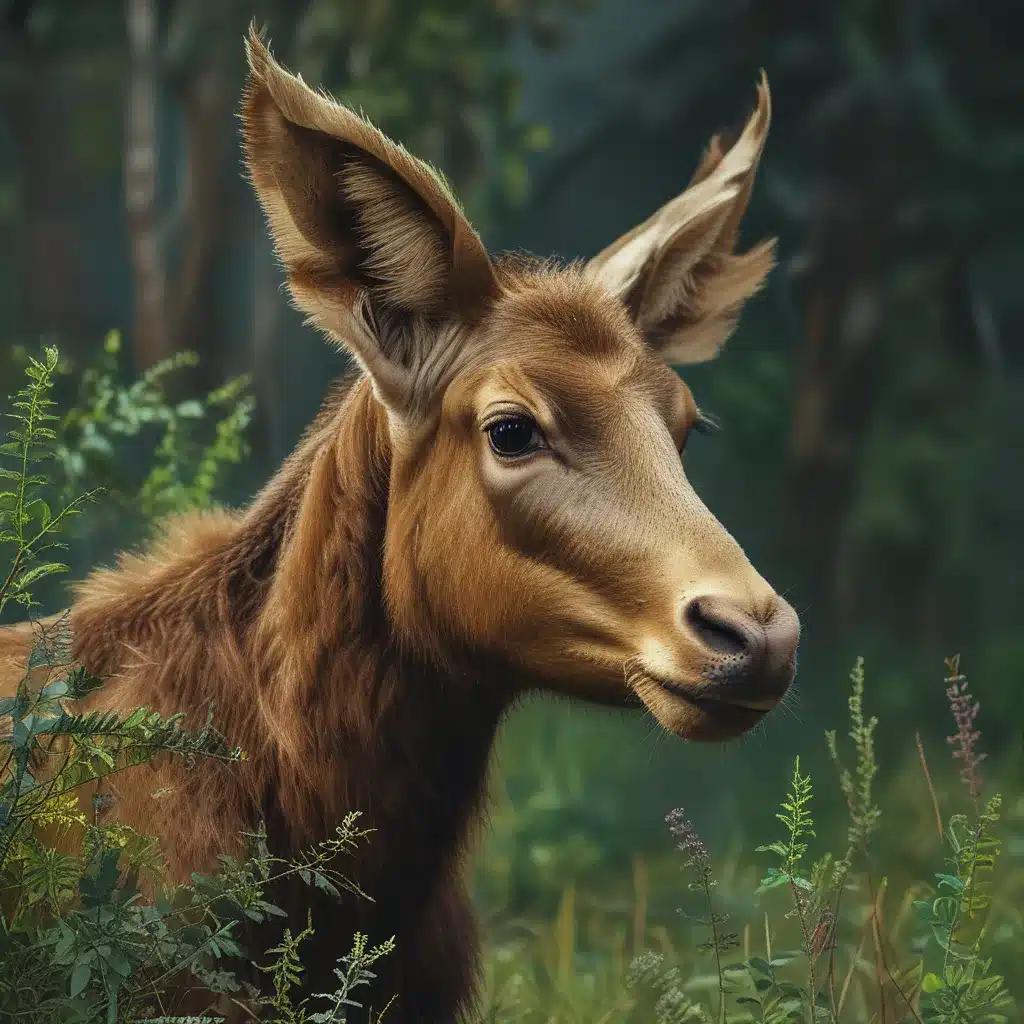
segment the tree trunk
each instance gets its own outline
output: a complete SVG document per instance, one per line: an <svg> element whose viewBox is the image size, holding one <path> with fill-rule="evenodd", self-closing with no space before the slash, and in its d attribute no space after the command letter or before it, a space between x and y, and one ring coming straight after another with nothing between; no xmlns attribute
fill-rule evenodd
<svg viewBox="0 0 1024 1024"><path fill-rule="evenodd" d="M797 362L783 523L788 547L806 585L808 598L818 611L819 624L827 627L841 605L840 548L844 525L855 486L859 451L874 409L873 368L882 317L881 289L871 274L876 263L876 234L868 222L842 214L843 196L835 196L825 201L803 286L806 315L805 341Z"/></svg>
<svg viewBox="0 0 1024 1024"><path fill-rule="evenodd" d="M223 361L226 353L220 345L215 316L216 297L215 266L229 212L225 208L224 158L230 138L229 105L220 63L215 55L210 57L189 80L182 101L184 120L184 161L181 234L181 259L173 284L173 302L170 307L171 346L175 349L188 348L199 352L203 359L204 379L219 381L224 375Z"/></svg>
<svg viewBox="0 0 1024 1024"><path fill-rule="evenodd" d="M134 345L137 369L145 370L171 353L167 310L167 287L158 216L158 124L157 10L154 0L126 0L126 21L129 57L129 76L126 117L124 181L124 200L134 280Z"/></svg>
<svg viewBox="0 0 1024 1024"><path fill-rule="evenodd" d="M82 283L81 238L75 215L79 195L77 173L71 143L71 109L59 57L35 47L26 27L30 4L11 5L0 28L0 62L5 66L7 87L0 94L0 110L17 154L19 204L17 214L23 322L5 326L35 341L41 336L56 335L65 351L74 351L88 317L81 308L86 293Z"/></svg>

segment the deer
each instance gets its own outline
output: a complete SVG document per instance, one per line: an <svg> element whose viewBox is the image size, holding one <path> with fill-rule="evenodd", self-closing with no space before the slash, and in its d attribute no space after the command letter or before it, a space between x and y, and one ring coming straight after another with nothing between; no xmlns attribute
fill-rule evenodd
<svg viewBox="0 0 1024 1024"><path fill-rule="evenodd" d="M243 763L187 772L174 760L118 777L108 815L159 839L170 882L212 867L239 834L265 820L270 848L290 852L324 839L347 811L358 808L373 833L347 870L368 898L314 903L315 935L304 957L310 991L333 989L330 970L355 929L378 941L395 936L396 950L379 962L373 1002L395 1024L464 1020L475 1006L481 946L465 878L465 865L485 817L489 759L502 721L527 696L542 692L645 714L684 741L724 741L749 731L782 700L795 675L801 624L795 611L750 564L741 547L698 497L684 472L684 450L707 420L677 368L714 359L774 264L774 239L737 252L737 238L770 124L770 93L762 74L755 111L729 147L715 135L683 192L590 260L563 265L516 255L491 258L444 178L353 111L285 70L251 28L241 118L245 160L294 304L352 363L291 455L246 508L187 513L166 523L151 543L76 583L69 615L75 659L106 684L87 698L88 708L128 710L142 705L195 722L215 703L218 729L248 753ZM0 692L12 692L24 670L34 626L23 622L0 630ZM286 909L303 916L312 897L305 888Z"/></svg>

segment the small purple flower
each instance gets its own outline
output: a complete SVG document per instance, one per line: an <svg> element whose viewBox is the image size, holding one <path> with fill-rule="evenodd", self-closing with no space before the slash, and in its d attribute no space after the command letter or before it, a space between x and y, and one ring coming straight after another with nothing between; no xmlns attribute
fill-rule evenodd
<svg viewBox="0 0 1024 1024"><path fill-rule="evenodd" d="M708 864L710 860L710 855L691 822L680 807L669 812L665 819L671 833L677 841L677 848L688 857L697 866L702 867Z"/></svg>
<svg viewBox="0 0 1024 1024"><path fill-rule="evenodd" d="M981 735L975 727L975 721L981 705L969 693L967 678L959 672L959 654L945 661L951 676L945 680L949 685L946 691L957 727L957 732L946 739L954 747L953 756L963 762L960 776L976 806L982 792L983 780L978 770L981 763L987 755L976 751L975 746Z"/></svg>

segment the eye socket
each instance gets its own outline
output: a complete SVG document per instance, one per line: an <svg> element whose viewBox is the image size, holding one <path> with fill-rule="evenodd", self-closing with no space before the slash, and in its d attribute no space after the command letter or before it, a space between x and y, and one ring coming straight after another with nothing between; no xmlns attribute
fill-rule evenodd
<svg viewBox="0 0 1024 1024"><path fill-rule="evenodd" d="M543 436L538 425L531 417L524 415L508 415L495 420L486 427L490 447L495 454L504 459L519 458L538 450L543 446Z"/></svg>

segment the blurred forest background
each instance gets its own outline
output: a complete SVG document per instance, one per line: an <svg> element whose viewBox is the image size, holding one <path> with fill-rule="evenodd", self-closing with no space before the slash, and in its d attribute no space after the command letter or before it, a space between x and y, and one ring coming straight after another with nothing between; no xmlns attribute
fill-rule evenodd
<svg viewBox="0 0 1024 1024"><path fill-rule="evenodd" d="M805 636L796 700L749 739L726 748L691 748L654 734L647 720L537 702L507 726L496 772L493 830L479 868L479 897L495 935L511 921L549 921L571 891L576 914L634 915L638 886L650 895L644 914L678 928L657 885L677 886L663 816L682 803L723 858L770 825L795 749L814 767L828 764L820 730L844 723L847 674L856 654L867 657L869 703L882 720L876 743L889 780L882 807L903 823L887 837L913 863L930 810L920 811L915 729L935 760L952 728L943 694L943 657L959 651L980 702L989 771L1015 799L1009 809L1024 834L1021 744L1024 715L1024 349L1024 91L1024 21L1014 0L788 0L0 0L0 380L13 391L19 351L55 342L75 372L93 363L109 330L122 331L128 378L187 348L200 356L175 385L183 398L249 373L255 402L247 457L219 498L244 502L281 463L343 364L288 306L258 207L241 170L236 114L243 78L243 33L250 18L266 24L277 57L369 115L388 133L446 170L490 248L587 258L683 188L712 132L741 126L763 67L771 84L775 120L745 228L747 240L778 235L781 263L719 360L686 375L700 402L724 423L724 430L686 453L694 485L767 576L802 612ZM141 539L143 527L111 514L71 549L76 574ZM116 468L130 474L134 450L128 444ZM936 779L942 793L956 782L951 768Z"/></svg>

